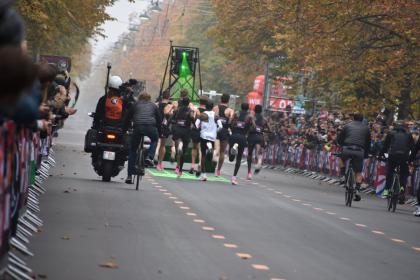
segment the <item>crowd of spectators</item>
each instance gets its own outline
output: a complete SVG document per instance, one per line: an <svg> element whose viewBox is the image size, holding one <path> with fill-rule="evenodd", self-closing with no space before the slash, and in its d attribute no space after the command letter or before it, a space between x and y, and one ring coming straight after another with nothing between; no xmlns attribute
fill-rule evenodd
<svg viewBox="0 0 420 280"><path fill-rule="evenodd" d="M9 120L14 121L17 125L21 125L36 130L42 131L44 135L50 133L53 125L60 126L67 117L76 113L75 109L69 106L70 97L69 90L71 81L66 69L61 69L57 66L46 62L34 62L33 56L29 55L26 44L25 37L25 26L23 21L19 14L11 8L12 1L5 1L0 6L0 125Z"/></svg>
<svg viewBox="0 0 420 280"><path fill-rule="evenodd" d="M309 149L315 149L329 151L336 145L337 136L345 125L352 120L351 114L345 114L341 112L329 112L324 109L314 115L309 117L304 115L291 114L286 112L270 112L268 115L268 121L270 129L272 133L268 135L268 143L273 144L280 143L294 146L303 145ZM381 149L382 142L387 133L393 129L393 117L386 111L380 112L375 116L364 120L371 130L371 142L370 153L374 155L378 155ZM411 132L414 139L417 142L419 138L420 126L420 121L408 119L404 121L407 130Z"/></svg>

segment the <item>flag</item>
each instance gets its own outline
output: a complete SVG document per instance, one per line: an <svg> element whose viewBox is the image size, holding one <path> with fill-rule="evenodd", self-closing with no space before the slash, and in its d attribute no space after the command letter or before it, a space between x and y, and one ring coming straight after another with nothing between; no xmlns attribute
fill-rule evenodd
<svg viewBox="0 0 420 280"><path fill-rule="evenodd" d="M386 164L382 161L377 164L377 169L376 176L374 184L374 187L376 191L376 195L380 195L383 191L385 187L386 179Z"/></svg>

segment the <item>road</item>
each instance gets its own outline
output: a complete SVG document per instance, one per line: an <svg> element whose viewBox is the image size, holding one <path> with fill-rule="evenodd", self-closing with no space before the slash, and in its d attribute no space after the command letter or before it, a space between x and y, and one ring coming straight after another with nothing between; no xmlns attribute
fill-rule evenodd
<svg viewBox="0 0 420 280"><path fill-rule="evenodd" d="M95 95L81 98L87 104L75 119L69 121L54 146L57 165L52 171L46 186L48 192L41 199L41 216L44 221L42 231L33 238L30 248L37 256L27 261L41 278L65 280L76 279L84 280L111 279L140 280L168 279L173 280L284 279L290 280L369 279L418 279L420 259L420 219L411 216L412 209L407 206L400 207L396 213L385 212L385 202L379 199L365 196L350 209L345 207L343 189L316 181L271 170L264 170L251 181L246 181L243 166L240 175L240 184L234 187L226 181L204 183L188 179L177 179L154 172L147 174L138 192L123 182L124 172L110 183L102 183L90 167L90 157L82 151L84 134L91 121L85 114L94 106ZM232 172L232 165L226 165L225 175ZM101 267L101 263L112 267Z"/></svg>

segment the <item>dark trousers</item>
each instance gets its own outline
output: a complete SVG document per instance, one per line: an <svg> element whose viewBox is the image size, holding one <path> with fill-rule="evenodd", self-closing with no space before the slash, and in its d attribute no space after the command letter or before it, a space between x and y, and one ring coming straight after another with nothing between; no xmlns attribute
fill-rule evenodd
<svg viewBox="0 0 420 280"><path fill-rule="evenodd" d="M392 180L394 172L394 169L398 166L400 166L400 175L399 173L400 179L400 184L405 188L407 184L407 180L409 175L409 170L408 166L407 159L403 158L395 157L390 156L387 163L387 171L386 184L385 188L389 190L392 184Z"/></svg>
<svg viewBox="0 0 420 280"><path fill-rule="evenodd" d="M145 136L149 137L151 141L149 151L145 154L145 158L153 159L156 150L158 138L158 131L156 127L151 125L141 125L134 127L133 133L131 137L130 143L130 147L128 163L128 176L134 175L134 170L137 153L138 146L140 145L141 137Z"/></svg>

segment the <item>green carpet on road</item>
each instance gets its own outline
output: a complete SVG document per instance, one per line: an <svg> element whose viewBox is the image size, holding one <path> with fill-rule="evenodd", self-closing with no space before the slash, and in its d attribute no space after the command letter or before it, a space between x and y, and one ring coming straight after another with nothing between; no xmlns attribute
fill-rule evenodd
<svg viewBox="0 0 420 280"><path fill-rule="evenodd" d="M153 176L171 179L178 179L177 176L173 170L169 170L160 171L148 169L147 171ZM208 176L208 181L210 182L214 182L229 183L231 182L227 179L223 177ZM190 174L187 172L185 172L180 179L183 180L190 180L199 181L199 177L198 179L194 174Z"/></svg>

